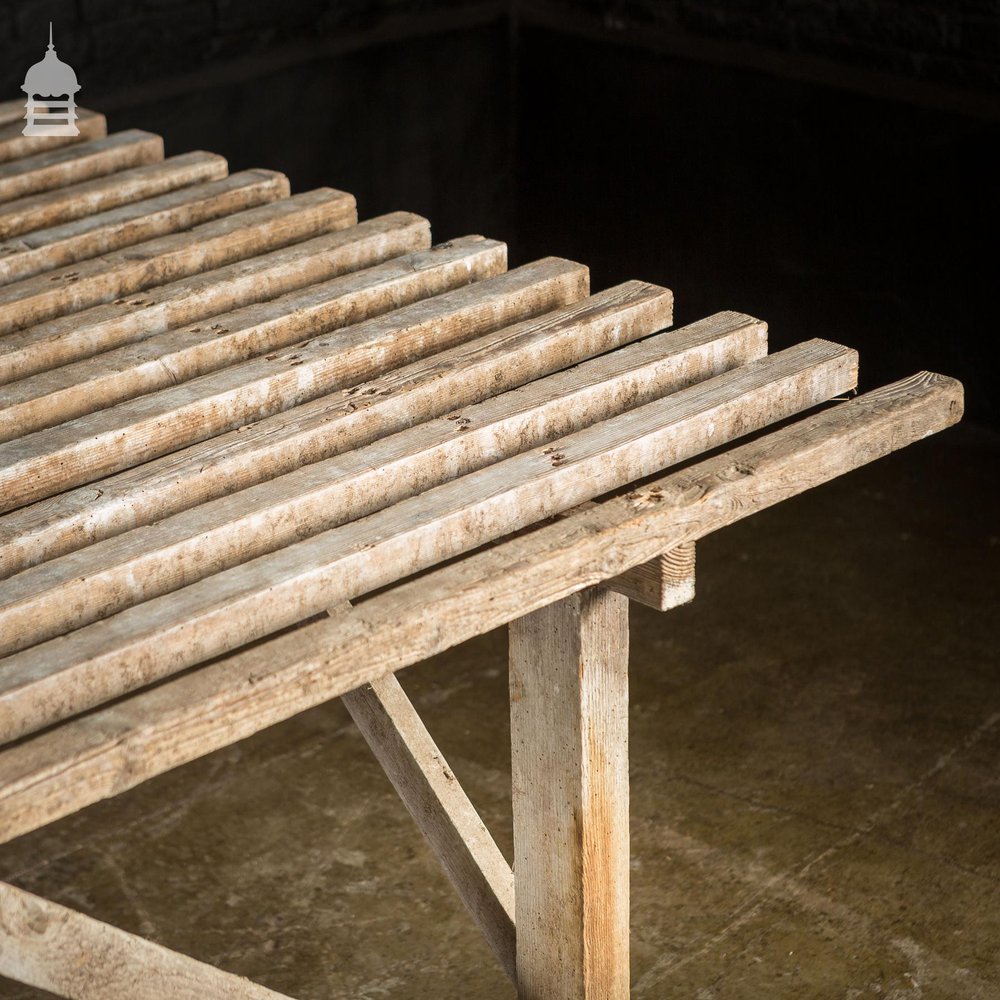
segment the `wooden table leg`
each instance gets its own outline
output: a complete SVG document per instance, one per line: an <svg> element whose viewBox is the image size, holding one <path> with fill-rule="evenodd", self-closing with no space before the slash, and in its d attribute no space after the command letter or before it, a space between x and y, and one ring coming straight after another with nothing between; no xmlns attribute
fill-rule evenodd
<svg viewBox="0 0 1000 1000"><path fill-rule="evenodd" d="M570 596L510 625L510 683L512 734L516 956L519 996L524 1000L628 1000L629 980L628 599L599 587Z"/></svg>

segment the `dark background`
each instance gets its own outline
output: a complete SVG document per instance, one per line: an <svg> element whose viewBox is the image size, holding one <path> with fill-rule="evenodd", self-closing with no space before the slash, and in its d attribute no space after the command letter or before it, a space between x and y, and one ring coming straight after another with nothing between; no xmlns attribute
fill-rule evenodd
<svg viewBox="0 0 1000 1000"><path fill-rule="evenodd" d="M50 18L59 55L74 66L83 85L79 103L107 112L112 130L137 126L163 134L169 155L200 147L227 155L233 170L262 165L287 171L295 191L326 184L355 193L363 217L402 208L428 215L439 240L474 231L508 240L512 265L550 253L589 263L595 290L632 276L671 286L679 323L728 307L768 319L774 348L821 335L861 349L863 389L929 367L964 379L969 417L995 426L1000 416L994 385L1000 360L995 326L1000 140L1000 0L910 3L881 0L672 0L639 2L540 0L477 3L460 0L285 0L271 4L227 0L31 0L0 5L0 97L17 97L25 68L43 55Z"/></svg>

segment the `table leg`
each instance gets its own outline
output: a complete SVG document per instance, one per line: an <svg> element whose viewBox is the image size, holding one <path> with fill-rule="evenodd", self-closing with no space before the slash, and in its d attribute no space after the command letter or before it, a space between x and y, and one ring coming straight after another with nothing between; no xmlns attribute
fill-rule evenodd
<svg viewBox="0 0 1000 1000"><path fill-rule="evenodd" d="M569 596L510 625L510 685L512 736L516 957L519 996L524 1000L627 1000L629 989L628 599L601 587Z"/></svg>

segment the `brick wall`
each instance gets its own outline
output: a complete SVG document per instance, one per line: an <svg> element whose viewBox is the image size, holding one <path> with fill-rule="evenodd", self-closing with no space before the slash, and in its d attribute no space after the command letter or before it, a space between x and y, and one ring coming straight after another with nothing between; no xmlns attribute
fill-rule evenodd
<svg viewBox="0 0 1000 1000"><path fill-rule="evenodd" d="M364 34L396 14L417 18L432 13L444 24L450 15L485 6L480 0L189 0L1 0L0 5L0 94L16 97L26 68L43 55L49 19L54 22L58 52L75 67L88 88L100 92L263 52L286 43L303 43L341 33ZM1000 0L722 0L497 0L496 8L527 13L540 9L570 25L578 19L602 26L612 33L623 28L646 28L676 37L707 38L740 43L777 54L788 53L818 57L849 67L881 71L903 78L989 92L1000 86Z"/></svg>
<svg viewBox="0 0 1000 1000"><path fill-rule="evenodd" d="M584 11L611 30L633 27L650 27L656 31L745 43L774 51L822 57L845 66L886 72L906 78L991 92L1000 82L1000 0L768 0L540 0L524 0L524 6L566 11L573 17Z"/></svg>

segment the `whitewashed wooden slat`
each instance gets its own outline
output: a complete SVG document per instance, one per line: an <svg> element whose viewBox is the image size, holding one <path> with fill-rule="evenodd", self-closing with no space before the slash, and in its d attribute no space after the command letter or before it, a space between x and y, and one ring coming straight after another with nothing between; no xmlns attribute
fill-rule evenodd
<svg viewBox="0 0 1000 1000"><path fill-rule="evenodd" d="M150 459L358 382L393 363L408 361L443 346L435 306L417 303L325 335L327 320L337 315L336 303L328 301L325 282L308 288L297 306L308 323L301 335L313 338L291 349L239 364L0 445L0 502L12 507ZM506 245L477 237L469 238L411 256L410 300L430 297L502 271L506 265ZM450 331L454 339L473 335L474 331Z"/></svg>
<svg viewBox="0 0 1000 1000"><path fill-rule="evenodd" d="M255 639L516 530L819 403L853 387L857 374L857 353L824 341L811 341L705 381L571 435L437 487L371 515L314 536L139 605L48 642L0 660L0 740L10 739Z"/></svg>
<svg viewBox="0 0 1000 1000"><path fill-rule="evenodd" d="M229 166L223 157L207 152L191 152L61 188L19 198L0 204L0 240L7 240L32 230L67 222L90 214L194 184L218 179L227 175Z"/></svg>
<svg viewBox="0 0 1000 1000"><path fill-rule="evenodd" d="M0 286L166 235L187 230L206 222L288 197L290 184L282 173L256 169L237 173L217 181L193 185L164 194L134 202L63 224L34 231L0 243ZM344 214L356 213L351 196L343 195L351 204L344 207Z"/></svg>
<svg viewBox="0 0 1000 1000"><path fill-rule="evenodd" d="M4 341L4 358L16 357L14 345L41 344L64 333L68 325L92 323L93 317L77 316L53 327L42 323L140 292L276 250L305 239L352 226L356 221L353 199L333 193L314 193L276 201L202 224L194 230L160 237L86 262L74 264L0 287L0 333L42 327ZM170 293L183 291L175 286Z"/></svg>
<svg viewBox="0 0 1000 1000"><path fill-rule="evenodd" d="M257 267L248 278L250 304L212 317L196 325L176 328L89 358L30 376L0 389L0 442L27 434L294 344L318 332L310 308L322 288L325 333L406 305L418 293L424 277L415 270L413 252L424 252L429 238L422 220L388 224L378 219L348 228L334 236L299 244L282 257L282 267ZM253 298L273 294L290 285L296 290L256 303ZM319 280L304 291L295 286L310 276ZM230 281L227 294L234 290Z"/></svg>
<svg viewBox="0 0 1000 1000"><path fill-rule="evenodd" d="M661 552L695 540L955 424L963 412L963 387L953 379L925 372L836 405L662 477L624 495L531 530L363 600L347 613L311 622L39 734L0 751L0 841L12 839L325 702L389 672L399 670L656 557Z"/></svg>
<svg viewBox="0 0 1000 1000"><path fill-rule="evenodd" d="M66 146L0 165L0 203L140 166L161 161L165 157L162 137L137 129L131 129L89 142Z"/></svg>
<svg viewBox="0 0 1000 1000"><path fill-rule="evenodd" d="M190 507L353 448L547 374L630 341L647 313L664 299L663 289L633 281L585 300L588 284L587 268L567 261L547 258L434 299L434 316L446 342L467 331L471 339L363 382L232 431L0 517L0 577Z"/></svg>
<svg viewBox="0 0 1000 1000"><path fill-rule="evenodd" d="M23 122L26 112L26 97L20 97L11 100L0 102L0 126L6 125L16 122L20 122L23 129ZM35 105L41 109L45 108L44 102L38 101Z"/></svg>
<svg viewBox="0 0 1000 1000"><path fill-rule="evenodd" d="M0 597L0 655L16 651L320 532L358 518L513 455L604 420L737 366L741 360L764 353L760 326L749 317L733 316L730 328L709 320L655 336L436 419L430 420L362 448L310 464L246 490L220 498L25 571L8 580ZM649 310L645 334L656 328L661 317ZM664 296L663 309L669 311L669 298Z"/></svg>
<svg viewBox="0 0 1000 1000"><path fill-rule="evenodd" d="M107 124L104 116L84 108L77 108L78 117L76 123L80 135L63 137L43 136L24 136L23 105L22 111L18 118L6 124L0 124L0 163L6 162L63 146L104 137L107 133Z"/></svg>

